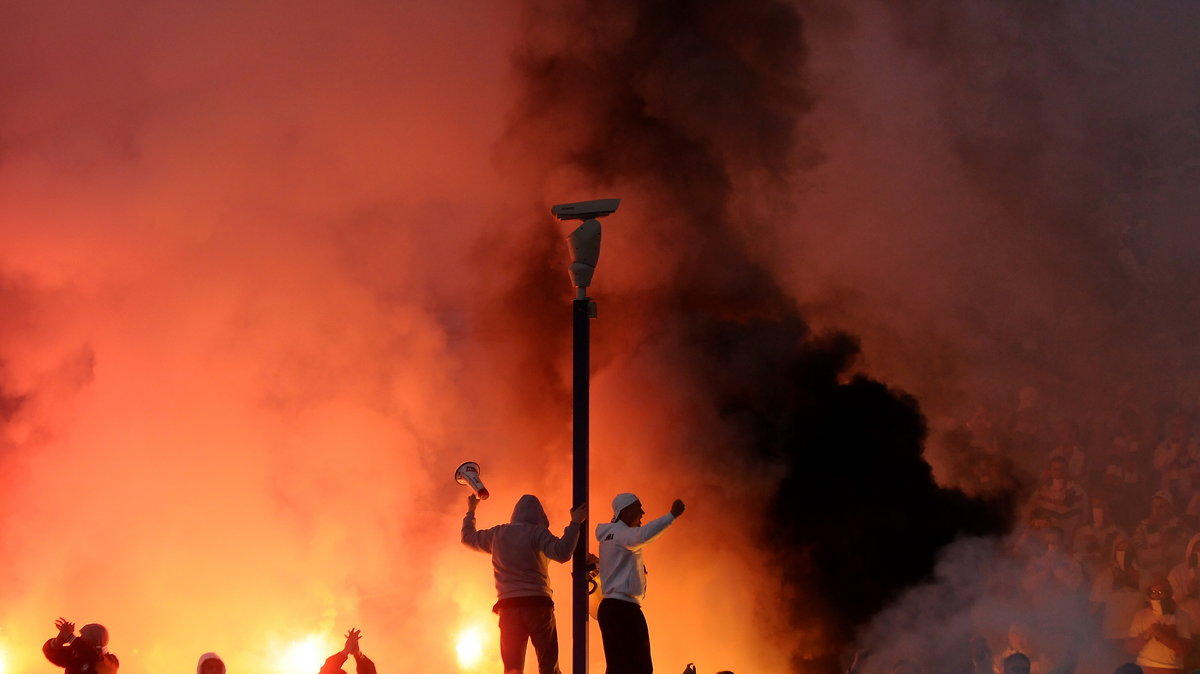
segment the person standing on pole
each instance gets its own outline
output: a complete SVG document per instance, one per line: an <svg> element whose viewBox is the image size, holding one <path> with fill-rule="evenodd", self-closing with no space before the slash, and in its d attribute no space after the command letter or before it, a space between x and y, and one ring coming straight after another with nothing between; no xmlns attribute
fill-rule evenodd
<svg viewBox="0 0 1200 674"><path fill-rule="evenodd" d="M548 530L549 521L538 498L528 494L521 496L514 508L510 523L481 530L476 529L475 511L480 500L474 493L468 496L468 508L462 524L461 541L468 547L491 554L498 597L493 610L499 617L501 656L506 674L523 674L527 643L532 642L538 662L538 674L560 674L558 663L558 639L548 572L548 559L563 563L570 560L579 537L581 523L587 519L587 504L582 504L571 511L571 520L560 539Z"/></svg>
<svg viewBox="0 0 1200 674"><path fill-rule="evenodd" d="M651 674L653 669L647 623L640 606L646 594L646 571L642 556L642 548L663 533L685 510L685 504L677 498L672 505L670 512L642 526L642 518L645 513L637 496L631 493L622 493L613 498L613 522L598 525L596 535L599 542L600 580L603 596L597 614L607 666L606 674Z"/></svg>

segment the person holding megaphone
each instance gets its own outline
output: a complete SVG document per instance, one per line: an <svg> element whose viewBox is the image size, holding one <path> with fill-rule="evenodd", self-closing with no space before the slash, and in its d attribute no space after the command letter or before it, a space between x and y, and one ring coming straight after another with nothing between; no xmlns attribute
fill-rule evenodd
<svg viewBox="0 0 1200 674"><path fill-rule="evenodd" d="M501 656L506 673L523 672L527 643L532 642L538 662L538 674L560 674L558 663L558 639L548 573L548 559L563 563L570 560L580 534L580 527L587 517L587 504L581 504L570 512L570 521L560 538L550 533L548 518L538 498L528 494L521 496L514 508L510 522L477 531L475 513L480 500L474 491L467 498L467 512L462 522L461 542L468 547L491 554L498 597L493 610L499 617Z"/></svg>

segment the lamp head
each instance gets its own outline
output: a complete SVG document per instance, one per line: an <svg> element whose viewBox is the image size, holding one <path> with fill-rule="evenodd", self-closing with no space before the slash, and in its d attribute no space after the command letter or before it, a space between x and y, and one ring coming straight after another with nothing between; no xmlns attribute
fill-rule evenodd
<svg viewBox="0 0 1200 674"><path fill-rule="evenodd" d="M579 289L581 298L586 287L590 286L600 252L601 234L601 226L598 218L612 214L619 206L621 199L611 198L555 205L550 210L560 220L582 220L581 224L567 236L570 247L572 263L569 268L572 283Z"/></svg>
<svg viewBox="0 0 1200 674"><path fill-rule="evenodd" d="M576 287L585 288L590 286L600 252L601 236L601 226L599 221L595 219L587 219L567 237L570 247L572 262L569 268L572 282Z"/></svg>
<svg viewBox="0 0 1200 674"><path fill-rule="evenodd" d="M616 211L619 206L621 199L617 198L611 198L555 205L551 209L552 213L560 220L570 220L574 219L585 220L603 217L611 214Z"/></svg>

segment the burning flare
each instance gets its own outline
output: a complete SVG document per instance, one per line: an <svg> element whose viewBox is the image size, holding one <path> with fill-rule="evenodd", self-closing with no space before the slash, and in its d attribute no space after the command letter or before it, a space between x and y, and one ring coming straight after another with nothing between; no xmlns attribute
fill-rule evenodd
<svg viewBox="0 0 1200 674"><path fill-rule="evenodd" d="M476 671L483 662L485 640L484 632L479 626L472 626L460 631L455 647L459 668L463 671Z"/></svg>
<svg viewBox="0 0 1200 674"><path fill-rule="evenodd" d="M301 640L294 642L286 647L280 655L276 669L281 674L292 674L296 672L313 671L319 670L327 657L337 649L327 645L322 637L315 635L310 635Z"/></svg>

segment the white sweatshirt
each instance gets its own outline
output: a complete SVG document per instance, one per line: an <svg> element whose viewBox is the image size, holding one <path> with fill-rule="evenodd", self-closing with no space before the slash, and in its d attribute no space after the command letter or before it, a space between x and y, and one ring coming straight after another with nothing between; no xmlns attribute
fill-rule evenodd
<svg viewBox="0 0 1200 674"><path fill-rule="evenodd" d="M613 598L631 602L640 605L646 594L646 571L642 557L642 547L662 534L677 518L669 513L640 527L630 527L622 521L597 525L596 535L599 542L600 576L604 599Z"/></svg>

